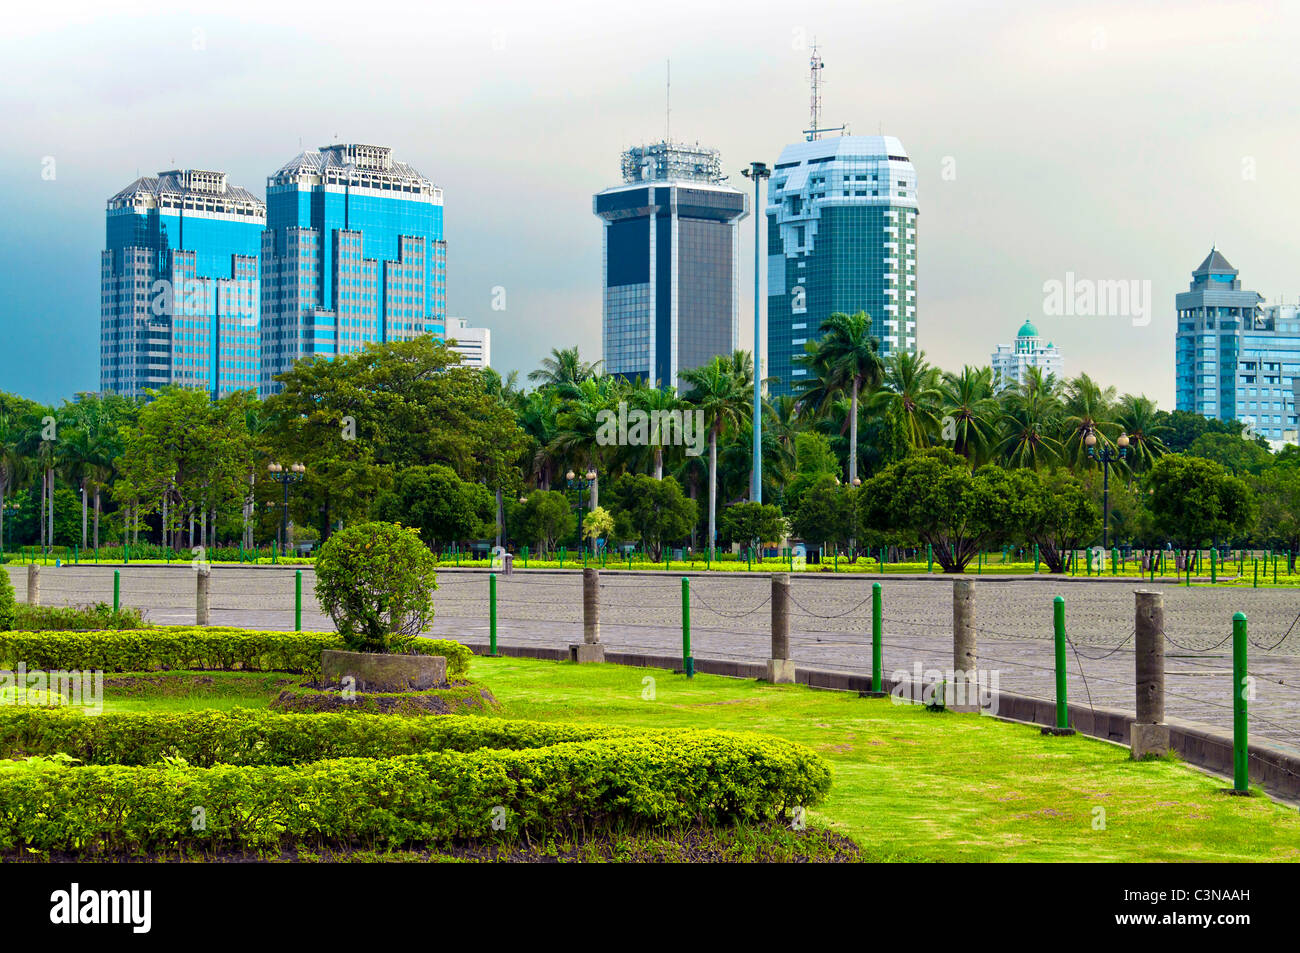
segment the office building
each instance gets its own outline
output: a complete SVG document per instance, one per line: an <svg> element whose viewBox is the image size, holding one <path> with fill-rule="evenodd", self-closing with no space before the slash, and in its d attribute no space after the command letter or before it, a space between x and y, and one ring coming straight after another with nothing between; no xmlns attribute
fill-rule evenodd
<svg viewBox="0 0 1300 953"><path fill-rule="evenodd" d="M340 144L298 154L267 180L266 230L262 238L261 351L261 391L266 395L278 389L274 379L301 357L333 357L357 351L369 343L408 340L424 333L444 336L446 299L442 191L412 166L396 160L387 146Z"/></svg>
<svg viewBox="0 0 1300 953"><path fill-rule="evenodd" d="M603 223L603 369L608 373L675 387L682 371L702 366L716 356L732 352L738 345L738 222L749 212L747 195L725 183L718 150L664 141L627 150L622 157L623 183L594 195L593 210Z"/></svg>
<svg viewBox="0 0 1300 953"><path fill-rule="evenodd" d="M1296 405L1297 381L1300 377L1300 310L1294 305L1265 305L1263 296L1254 291L1242 289L1238 271L1215 248L1194 271L1189 290L1176 295L1178 328L1176 338L1176 409L1190 411L1221 420L1238 420L1250 424L1256 433L1274 442L1296 442L1297 422Z"/></svg>
<svg viewBox="0 0 1300 953"><path fill-rule="evenodd" d="M999 345L990 357L995 389L999 391L1020 386L1026 380L1028 368L1039 368L1045 378L1049 375L1054 375L1058 381L1064 380L1064 362L1060 350L1051 342L1043 344L1037 328L1027 319L1020 328L1013 345Z"/></svg>
<svg viewBox="0 0 1300 953"><path fill-rule="evenodd" d="M465 318L449 317L446 324L446 336L450 349L460 354L462 366L483 369L490 366L491 358L491 329L471 327Z"/></svg>
<svg viewBox="0 0 1300 953"><path fill-rule="evenodd" d="M101 256L101 389L133 397L173 384L203 390L217 396L258 386L260 289L258 256L266 217L266 204L249 192L228 183L225 172L183 169L138 179L107 201L105 249Z"/></svg>
<svg viewBox="0 0 1300 953"><path fill-rule="evenodd" d="M917 349L917 174L900 140L887 136L834 136L823 138L815 120L808 140L785 147L772 170L767 199L767 375L777 379L769 390L776 395L793 393L808 371L793 364L807 341L818 337L820 324L833 312L867 312L882 355Z"/></svg>

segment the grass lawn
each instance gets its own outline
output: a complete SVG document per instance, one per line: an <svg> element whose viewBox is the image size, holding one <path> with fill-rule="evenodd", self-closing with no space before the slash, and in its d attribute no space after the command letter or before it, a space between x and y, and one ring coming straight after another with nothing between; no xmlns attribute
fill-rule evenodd
<svg viewBox="0 0 1300 953"><path fill-rule="evenodd" d="M1300 812L1262 797L1240 798L1219 793L1228 784L1172 761L1131 762L1127 749L1082 737L1044 738L1036 727L1008 724L988 717L942 713L849 694L704 675L689 679L663 670L475 657L470 676L488 685L502 704L505 717L652 727L700 727L761 732L806 743L831 761L834 777L830 797L809 816L857 840L871 860L984 861L1219 861L1300 860ZM1105 830L1094 830L1094 808L1105 810ZM654 700L643 700L645 677L654 678Z"/></svg>
<svg viewBox="0 0 1300 953"><path fill-rule="evenodd" d="M805 743L829 759L835 776L828 801L809 812L813 822L854 838L870 860L981 861L1215 861L1300 860L1300 812L1262 797L1238 798L1220 793L1228 784L1173 761L1130 762L1127 749L1082 737L1044 738L1035 727L1015 725L980 716L938 713L849 694L704 675L689 679L663 670L475 657L469 675L492 690L504 708L498 717L655 727L702 727L766 733ZM172 673L132 684L106 677L104 711L124 712L266 706L294 676L256 673ZM1104 809L1104 829L1094 829L1096 808Z"/></svg>

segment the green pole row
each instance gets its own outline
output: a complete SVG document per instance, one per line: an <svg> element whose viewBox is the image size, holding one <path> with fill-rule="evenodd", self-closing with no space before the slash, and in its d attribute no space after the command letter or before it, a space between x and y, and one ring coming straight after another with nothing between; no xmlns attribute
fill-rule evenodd
<svg viewBox="0 0 1300 953"><path fill-rule="evenodd" d="M1233 617L1233 686L1234 790L1240 792L1248 791L1247 695L1247 617L1243 612L1236 612Z"/></svg>
<svg viewBox="0 0 1300 953"><path fill-rule="evenodd" d="M1054 627L1056 701L1056 729L1068 729L1068 721L1066 658L1065 601L1060 595L1054 598L1053 613Z"/></svg>
<svg viewBox="0 0 1300 953"><path fill-rule="evenodd" d="M883 624L882 601L882 588L880 582L875 582L872 588L872 691L878 693L882 692L882 634Z"/></svg>
<svg viewBox="0 0 1300 953"><path fill-rule="evenodd" d="M693 678L694 672L694 662L691 648L690 627L690 598L689 577L682 577L682 627L683 649L683 670L688 678Z"/></svg>
<svg viewBox="0 0 1300 953"><path fill-rule="evenodd" d="M489 574L489 612L490 634L490 656L497 657L497 647L498 619L497 610L497 577L495 572Z"/></svg>
<svg viewBox="0 0 1300 953"><path fill-rule="evenodd" d="M302 570L300 569L295 571L295 631L302 632Z"/></svg>
<svg viewBox="0 0 1300 953"><path fill-rule="evenodd" d="M113 595L113 608L115 613L119 611L120 607L120 570L114 570Z"/></svg>

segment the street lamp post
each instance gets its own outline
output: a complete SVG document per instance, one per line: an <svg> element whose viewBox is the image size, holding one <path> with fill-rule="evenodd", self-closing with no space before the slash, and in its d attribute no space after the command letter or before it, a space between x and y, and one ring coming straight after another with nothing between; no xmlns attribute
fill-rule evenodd
<svg viewBox="0 0 1300 953"><path fill-rule="evenodd" d="M1118 449L1103 446L1099 451L1097 447L1097 437L1095 432L1090 431L1085 439L1089 457L1103 463L1103 540L1102 545L1103 553L1109 548L1108 537L1109 505L1108 493L1110 465L1126 458L1129 439L1125 432L1121 432L1116 442Z"/></svg>
<svg viewBox="0 0 1300 953"><path fill-rule="evenodd" d="M273 461L268 467L268 471L272 479L282 484L283 488L283 502L281 536L281 546L283 554L289 556L287 529L289 501L289 485L300 481L304 478L306 467L300 463L296 463L286 466Z"/></svg>
<svg viewBox="0 0 1300 953"><path fill-rule="evenodd" d="M852 481L851 503L852 517L851 523L852 529L850 540L850 563L856 562L856 552L858 520L858 509L857 490L860 488L862 480L855 475Z"/></svg>
<svg viewBox="0 0 1300 953"><path fill-rule="evenodd" d="M598 476L594 469L589 469L580 479L573 470L569 470L566 474L567 487L571 490L578 489L578 529L580 550L584 545L583 536L584 496L594 484Z"/></svg>
<svg viewBox="0 0 1300 953"><path fill-rule="evenodd" d="M761 239L762 223L765 216L761 204L761 188L762 180L770 177L770 171L766 164L761 162L752 162L750 168L741 172L745 177L753 179L755 187L754 214L754 328L753 360L754 370L753 393L753 437L750 500L756 503L762 503L762 475L761 446L762 432L761 381L763 377L761 363L762 344L761 327ZM711 539L710 547L715 543Z"/></svg>

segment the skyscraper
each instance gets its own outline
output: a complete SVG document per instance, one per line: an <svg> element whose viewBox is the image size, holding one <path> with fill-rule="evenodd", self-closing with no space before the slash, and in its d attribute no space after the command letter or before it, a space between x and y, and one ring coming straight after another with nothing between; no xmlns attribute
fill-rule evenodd
<svg viewBox="0 0 1300 953"><path fill-rule="evenodd" d="M424 333L444 336L446 301L442 190L411 166L395 160L387 146L341 144L299 154L267 180L267 228L262 243L262 345L261 390L265 395L278 389L274 379L300 358L316 355L332 357L361 349L368 343L407 340Z"/></svg>
<svg viewBox="0 0 1300 953"><path fill-rule="evenodd" d="M1209 254L1194 271L1189 290L1175 296L1178 321L1176 340L1176 408L1225 421L1236 419L1250 424L1257 434L1274 441L1297 442L1297 383L1300 379L1300 309L1283 305L1264 306L1261 294L1241 288L1238 272L1215 247Z"/></svg>
<svg viewBox="0 0 1300 953"><path fill-rule="evenodd" d="M641 378L663 386L677 386L679 372L705 364L715 356L735 350L738 337L738 223L748 212L748 196L724 183L718 150L664 141L626 151L621 158L624 183L594 195L593 210L604 223L603 359L605 373Z"/></svg>
<svg viewBox="0 0 1300 953"><path fill-rule="evenodd" d="M1060 381L1064 379L1064 362L1060 350L1052 343L1042 344L1038 329L1027 319L1018 330L1014 345L999 345L990 357L995 389L999 391L1018 386L1024 382L1029 368L1038 368L1044 376L1053 375Z"/></svg>
<svg viewBox="0 0 1300 953"><path fill-rule="evenodd" d="M264 203L246 190L229 184L224 172L185 169L139 178L107 201L105 249L101 257L101 389L134 397L170 384L202 389L216 396L258 386L259 252L267 212Z"/></svg>
<svg viewBox="0 0 1300 953"><path fill-rule="evenodd" d="M819 325L832 313L865 311L871 316L873 333L880 340L882 356L897 351L916 352L917 230L917 175L899 139L886 136L837 136L819 139L815 120L808 140L785 147L772 171L766 211L768 218L768 310L766 374L777 379L771 388L772 394L790 394L807 372L793 363L806 341L817 338Z"/></svg>

